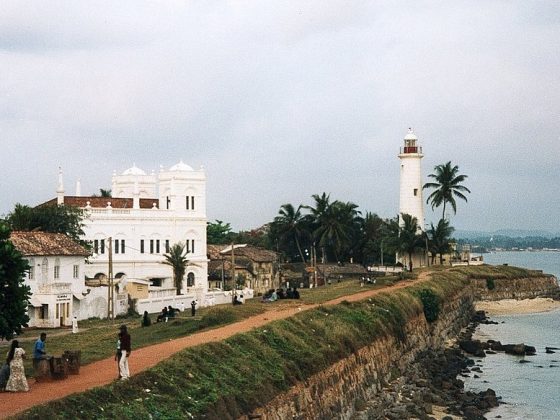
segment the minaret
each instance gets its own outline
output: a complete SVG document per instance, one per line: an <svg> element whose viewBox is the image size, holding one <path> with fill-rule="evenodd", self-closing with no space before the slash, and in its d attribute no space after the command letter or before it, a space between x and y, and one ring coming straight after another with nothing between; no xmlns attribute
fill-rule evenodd
<svg viewBox="0 0 560 420"><path fill-rule="evenodd" d="M399 216L404 213L409 214L417 219L419 229L424 230L424 207L422 189L423 185L422 180L421 161L423 157L422 149L418 144L418 139L410 127L404 139L404 146L400 151L398 156L401 162L400 169L400 191Z"/></svg>
<svg viewBox="0 0 560 420"><path fill-rule="evenodd" d="M64 195L63 176L61 167L59 167L58 186L56 191L57 193L57 204L60 205L64 204Z"/></svg>

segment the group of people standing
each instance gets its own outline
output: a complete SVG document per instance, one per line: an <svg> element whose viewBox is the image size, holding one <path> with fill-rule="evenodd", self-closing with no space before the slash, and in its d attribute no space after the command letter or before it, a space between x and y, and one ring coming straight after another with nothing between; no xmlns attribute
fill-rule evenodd
<svg viewBox="0 0 560 420"><path fill-rule="evenodd" d="M26 352L19 344L19 340L13 340L10 346L10 349L7 354L6 362L0 370L0 388L10 392L25 392L29 391L29 386L26 378L24 366L24 360L26 357ZM33 354L34 366L36 366L37 361L46 357L45 343L46 339L46 333L41 333L39 339L35 342Z"/></svg>

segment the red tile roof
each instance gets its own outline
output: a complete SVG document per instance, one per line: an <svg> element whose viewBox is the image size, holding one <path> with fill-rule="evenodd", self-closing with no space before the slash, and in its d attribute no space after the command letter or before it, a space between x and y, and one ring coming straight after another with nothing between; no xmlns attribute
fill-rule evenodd
<svg viewBox="0 0 560 420"><path fill-rule="evenodd" d="M87 206L87 202L89 202L92 208L106 208L108 203L110 202L112 208L133 208L133 198L127 198L104 197L86 196L64 196L64 204L70 206L79 207L83 208ZM159 199L153 198L140 198L140 208L145 209L153 208L153 204L154 202L159 209ZM40 205L40 206L51 205L56 205L58 199L54 198Z"/></svg>
<svg viewBox="0 0 560 420"><path fill-rule="evenodd" d="M65 234L35 231L26 232L22 231L13 231L10 236L10 240L19 251L25 256L87 256L91 254L82 246L75 242Z"/></svg>

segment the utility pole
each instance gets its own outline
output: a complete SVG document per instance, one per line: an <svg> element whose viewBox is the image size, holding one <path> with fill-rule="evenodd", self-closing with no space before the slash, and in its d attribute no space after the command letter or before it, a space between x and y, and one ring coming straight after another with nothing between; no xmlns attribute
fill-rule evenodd
<svg viewBox="0 0 560 420"><path fill-rule="evenodd" d="M112 237L109 237L108 240L108 315L108 319L114 320L114 290L113 275L113 271L112 250L113 250L112 243Z"/></svg>
<svg viewBox="0 0 560 420"><path fill-rule="evenodd" d="M232 303L234 302L235 294L236 283L235 280L235 265L234 248L234 244L232 241L231 246L231 262L232 268L231 266L232 278Z"/></svg>
<svg viewBox="0 0 560 420"><path fill-rule="evenodd" d="M313 275L313 279L314 287L317 287L317 263L316 252L315 243L313 243L312 246L312 255Z"/></svg>

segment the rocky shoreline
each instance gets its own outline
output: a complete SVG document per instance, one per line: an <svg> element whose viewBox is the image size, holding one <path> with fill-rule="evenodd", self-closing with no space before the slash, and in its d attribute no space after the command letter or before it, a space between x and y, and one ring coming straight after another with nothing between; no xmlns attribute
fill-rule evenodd
<svg viewBox="0 0 560 420"><path fill-rule="evenodd" d="M476 377L481 371L475 360L466 356L459 343L471 340L477 325L481 322L493 322L487 320L483 312L478 312L453 346L443 349L428 349L418 354L414 362L407 369L405 373L389 383L377 397L356 407L358 412L353 418L361 420L374 418L396 420L406 419L437 420L435 419L450 420L456 418L462 418L470 420L485 420L484 414L494 407L499 405L499 398L492 389L476 393L464 390L464 383L461 377L466 377L472 374ZM445 412L442 416L436 417L436 407L443 407Z"/></svg>

